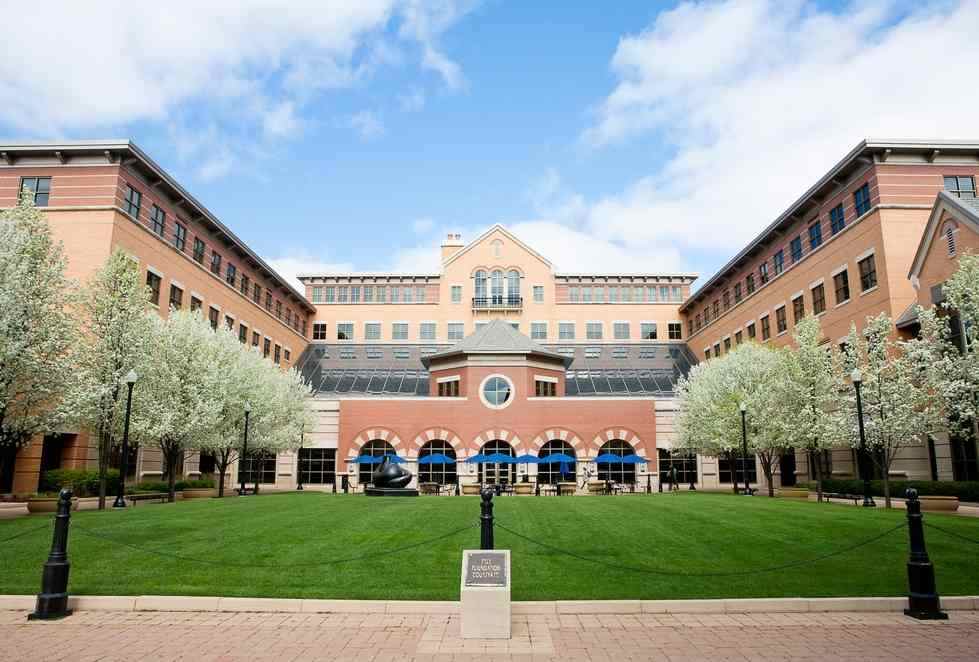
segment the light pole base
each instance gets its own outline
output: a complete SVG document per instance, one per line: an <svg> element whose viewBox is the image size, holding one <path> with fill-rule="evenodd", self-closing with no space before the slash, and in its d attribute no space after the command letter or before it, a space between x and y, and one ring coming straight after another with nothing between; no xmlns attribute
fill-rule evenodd
<svg viewBox="0 0 979 662"><path fill-rule="evenodd" d="M126 508L125 498L117 496L114 501L112 505L113 508Z"/></svg>
<svg viewBox="0 0 979 662"><path fill-rule="evenodd" d="M948 620L948 613L939 610L919 609L908 608L904 610L904 615L920 620Z"/></svg>
<svg viewBox="0 0 979 662"><path fill-rule="evenodd" d="M862 504L862 507L868 507L872 508L876 507L876 505L873 499L871 498L865 498Z"/></svg>

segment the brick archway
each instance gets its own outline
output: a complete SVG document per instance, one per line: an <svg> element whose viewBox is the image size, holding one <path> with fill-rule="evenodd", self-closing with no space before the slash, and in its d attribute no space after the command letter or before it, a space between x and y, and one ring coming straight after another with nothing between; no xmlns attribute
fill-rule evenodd
<svg viewBox="0 0 979 662"><path fill-rule="evenodd" d="M372 427L364 430L357 434L353 440L351 447L354 456L358 455L363 445L372 440L379 439L387 442L397 451L399 447L402 443L398 435L389 429L382 427Z"/></svg>
<svg viewBox="0 0 979 662"><path fill-rule="evenodd" d="M416 436L412 443L407 445L406 450L406 456L409 458L416 458L420 449L429 441L438 440L443 440L450 444L455 451L458 458L464 457L465 445L457 434L447 428L433 427L426 430Z"/></svg>
<svg viewBox="0 0 979 662"><path fill-rule="evenodd" d="M532 451L539 451L544 444L552 440L559 440L567 442L577 452L586 453L586 446L577 434L565 428L555 427L543 431L535 437L531 445Z"/></svg>
<svg viewBox="0 0 979 662"><path fill-rule="evenodd" d="M600 448L607 442L617 438L627 442L634 448L636 453L646 458L646 446L643 440L633 431L629 429L620 427L611 427L603 430L592 440L591 448L588 449L588 457L596 457Z"/></svg>
<svg viewBox="0 0 979 662"><path fill-rule="evenodd" d="M473 441L473 453L478 453L480 448L487 442L497 439L505 441L511 445L516 455L519 455L525 452L522 448L522 443L518 435L507 429L490 429L484 431L475 437Z"/></svg>

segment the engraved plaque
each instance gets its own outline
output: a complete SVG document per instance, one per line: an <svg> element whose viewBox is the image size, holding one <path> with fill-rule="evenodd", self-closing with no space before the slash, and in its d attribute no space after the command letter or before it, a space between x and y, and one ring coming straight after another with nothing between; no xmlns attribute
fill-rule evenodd
<svg viewBox="0 0 979 662"><path fill-rule="evenodd" d="M506 554L492 551L471 552L467 557L468 564L466 568L465 581L465 586L483 586L502 587L507 585Z"/></svg>

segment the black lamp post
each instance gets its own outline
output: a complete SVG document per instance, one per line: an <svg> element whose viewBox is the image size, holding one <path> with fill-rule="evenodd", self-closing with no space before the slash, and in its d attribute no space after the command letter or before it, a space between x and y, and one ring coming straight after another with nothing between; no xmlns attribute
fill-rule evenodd
<svg viewBox="0 0 979 662"><path fill-rule="evenodd" d="M741 402L739 406L741 415L742 429L742 456L740 464L741 466L742 479L744 483L744 495L750 495L749 484L747 474L747 468L746 464L748 455L747 440L746 415L747 407L746 403Z"/></svg>
<svg viewBox="0 0 979 662"><path fill-rule="evenodd" d="M246 403L244 407L244 411L245 417L244 424L243 447L241 457L239 463L239 478L240 484L239 491L239 495L243 497L246 493L244 465L247 457L248 430L249 428L250 404Z"/></svg>
<svg viewBox="0 0 979 662"><path fill-rule="evenodd" d="M125 376L123 380L126 384L128 388L123 437L121 452L120 473L116 497L112 507L116 508L125 508L124 487L128 465L128 443L133 389L138 377L137 373L131 369Z"/></svg>
<svg viewBox="0 0 979 662"><path fill-rule="evenodd" d="M851 374L851 379L855 387L860 447L860 456L858 465L858 469L862 475L863 481L863 507L875 507L875 503L871 495L871 490L868 461L868 455L866 444L861 394L862 375L859 369L854 369Z"/></svg>
<svg viewBox="0 0 979 662"><path fill-rule="evenodd" d="M302 424L301 430L299 451L297 457L297 491L300 491L304 490L302 482L301 453L303 447L304 429L304 424Z"/></svg>

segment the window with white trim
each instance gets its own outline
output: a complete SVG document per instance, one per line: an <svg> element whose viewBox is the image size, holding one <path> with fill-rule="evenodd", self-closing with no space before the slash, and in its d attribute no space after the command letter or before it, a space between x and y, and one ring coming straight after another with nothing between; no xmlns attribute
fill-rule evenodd
<svg viewBox="0 0 979 662"><path fill-rule="evenodd" d="M403 322L397 322L392 324L392 340L408 340L408 324Z"/></svg>
<svg viewBox="0 0 979 662"><path fill-rule="evenodd" d="M365 330L364 335L365 340L381 340L381 322L367 322L363 325Z"/></svg>
<svg viewBox="0 0 979 662"><path fill-rule="evenodd" d="M601 340L603 336L603 326L601 322L586 322L586 339L595 340Z"/></svg>
<svg viewBox="0 0 979 662"><path fill-rule="evenodd" d="M630 324L627 322L614 322L613 329L614 339L621 340L628 340L630 337Z"/></svg>
<svg viewBox="0 0 979 662"><path fill-rule="evenodd" d="M533 288L533 297L534 303L544 303L544 287L536 284Z"/></svg>
<svg viewBox="0 0 979 662"><path fill-rule="evenodd" d="M547 340L547 322L531 322L531 338L535 340Z"/></svg>
<svg viewBox="0 0 979 662"><path fill-rule="evenodd" d="M646 340L657 340L657 324L653 322L643 322L641 325L641 339Z"/></svg>
<svg viewBox="0 0 979 662"><path fill-rule="evenodd" d="M449 322L447 325L447 340L460 340L464 338L464 323L458 322Z"/></svg>
<svg viewBox="0 0 979 662"><path fill-rule="evenodd" d="M559 322L559 340L575 340L575 324L572 322Z"/></svg>
<svg viewBox="0 0 979 662"><path fill-rule="evenodd" d="M461 303L462 297L462 286L458 285L454 285L450 287L451 298L451 302L455 304Z"/></svg>
<svg viewBox="0 0 979 662"><path fill-rule="evenodd" d="M327 340L327 324L324 322L313 322L313 340Z"/></svg>
<svg viewBox="0 0 979 662"><path fill-rule="evenodd" d="M354 340L354 324L352 323L343 322L337 324L337 340Z"/></svg>
<svg viewBox="0 0 979 662"><path fill-rule="evenodd" d="M419 339L431 341L436 339L436 322L421 322L419 329Z"/></svg>

